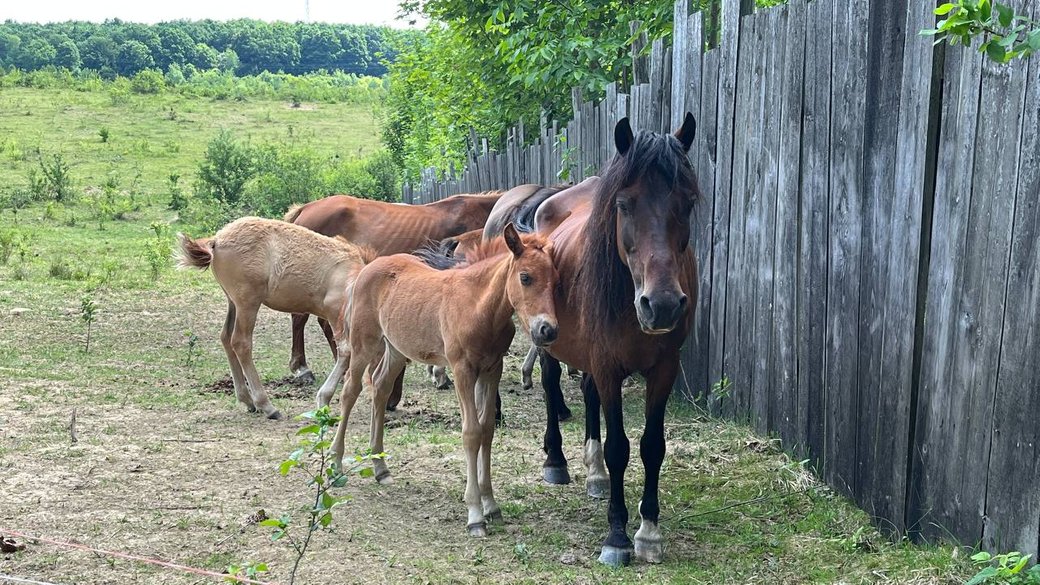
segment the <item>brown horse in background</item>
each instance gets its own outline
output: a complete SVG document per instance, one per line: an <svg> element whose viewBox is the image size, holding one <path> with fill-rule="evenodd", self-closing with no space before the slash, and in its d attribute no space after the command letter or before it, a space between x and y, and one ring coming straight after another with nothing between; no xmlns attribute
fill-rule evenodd
<svg viewBox="0 0 1040 585"><path fill-rule="evenodd" d="M439 265L435 269L411 254L378 258L360 272L343 318L344 325L339 352L350 361L342 396L342 416L333 446L335 464L342 464L347 421L362 388L362 378L366 370L371 374L373 393L370 452L383 453L385 403L407 360L444 366L450 364L456 376L456 390L462 413L462 431L466 463L465 501L468 509L467 526L470 536L486 537L486 519L501 520L501 511L494 498L491 481L490 452L495 430L494 410L504 359L515 333L512 317L517 312L520 324L538 346L548 346L558 335L553 295L558 277L546 239L536 235L519 235L510 223L500 238L487 243L468 256L466 263L450 269L451 260L432 252L426 259ZM391 479L384 459L373 460L375 478L383 484Z"/></svg>
<svg viewBox="0 0 1040 585"><path fill-rule="evenodd" d="M409 205L390 203L342 195L335 195L290 208L284 220L327 236L341 236L358 245L369 247L379 256L412 252L431 240L436 241L474 229L482 228L500 195L497 191L474 195L458 195L424 205ZM289 367L299 380L313 381L313 375L307 366L304 342L304 328L309 316L305 314L294 314L292 320L292 352ZM333 333L326 320L318 319L335 355L336 348Z"/></svg>
<svg viewBox="0 0 1040 585"><path fill-rule="evenodd" d="M662 561L663 539L659 526L658 484L665 451L664 424L665 408L678 372L680 349L691 327L697 291L696 262L689 245L691 212L699 194L695 173L687 156L695 135L695 120L688 112L681 128L673 135L643 132L634 136L626 117L615 126L616 154L605 168L589 206L573 211L549 236L562 282L555 299L561 334L542 360L542 382L547 392L546 460L542 474L549 483L570 482L552 393L559 392L560 360L585 371L582 385L586 408L586 435L584 451L589 495L602 498L609 491L609 532L602 546L600 561L611 566L629 564L632 554L650 563ZM646 379L645 427L639 444L646 477L639 509L642 521L633 543L627 534L628 512L624 496L624 476L629 460L630 448L623 421L621 384L632 373L641 373ZM600 408L606 420L605 464L600 441Z"/></svg>
<svg viewBox="0 0 1040 585"><path fill-rule="evenodd" d="M228 298L228 312L220 338L228 358L237 398L252 412L260 410L274 420L283 416L271 403L257 373L252 356L252 338L258 310L262 304L277 311L293 313L311 313L336 322L347 298L348 287L366 262L375 257L372 252L340 238L330 238L282 221L251 217L232 221L212 237L194 240L180 233L180 268L210 269Z"/></svg>
<svg viewBox="0 0 1040 585"><path fill-rule="evenodd" d="M504 227L511 222L521 231L530 232L536 211L543 202L565 188L565 186L543 186L535 184L524 184L510 189L499 198L484 224L484 239L489 240L502 235Z"/></svg>

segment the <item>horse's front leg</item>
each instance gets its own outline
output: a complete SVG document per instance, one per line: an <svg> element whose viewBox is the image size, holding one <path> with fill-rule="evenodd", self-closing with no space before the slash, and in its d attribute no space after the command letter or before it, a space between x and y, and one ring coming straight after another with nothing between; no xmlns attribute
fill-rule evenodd
<svg viewBox="0 0 1040 585"><path fill-rule="evenodd" d="M604 499L609 496L610 482L605 465L601 437L600 414L601 403L595 382L587 372L582 378L582 388L585 406L586 426L583 459L587 471L586 482L587 493L591 498Z"/></svg>
<svg viewBox="0 0 1040 585"><path fill-rule="evenodd" d="M305 327L310 315L305 313L299 314L291 314L292 322L292 347L289 368L295 377L295 382L302 384L311 384L315 381L314 376L308 366L306 361L304 335Z"/></svg>
<svg viewBox="0 0 1040 585"><path fill-rule="evenodd" d="M624 431L621 389L621 377L609 371L592 375L598 390L606 425L605 457L606 465L609 471L610 495L608 511L609 533L603 544L599 561L610 566L621 566L630 564L633 550L632 540L627 535L628 512L624 496L624 477L630 455L630 443Z"/></svg>
<svg viewBox="0 0 1040 585"><path fill-rule="evenodd" d="M562 393L560 387L561 371L560 361L543 351L540 356L541 364L541 379L545 395L545 400L547 411L547 419L543 447L547 457L543 467L543 478L547 483L561 485L570 483L570 478L567 466L567 462L562 450L562 436L560 431L558 410L559 404L563 400L556 400L555 396Z"/></svg>
<svg viewBox="0 0 1040 585"><path fill-rule="evenodd" d="M456 377L456 392L461 411L463 443L465 455L466 486L464 496L468 512L467 521L467 529L470 536L477 537L487 537L487 530L478 477L478 463L483 434L475 397L477 378L477 369L468 365L452 364Z"/></svg>
<svg viewBox="0 0 1040 585"><path fill-rule="evenodd" d="M637 557L648 563L660 563L663 559L663 537L658 524L660 511L658 495L660 470L665 456L664 418L667 403L677 373L678 353L659 362L655 368L647 372L647 384L645 414L645 428L640 443L640 454L644 465L645 477L643 495L639 508L641 519L641 525L635 536L635 552Z"/></svg>

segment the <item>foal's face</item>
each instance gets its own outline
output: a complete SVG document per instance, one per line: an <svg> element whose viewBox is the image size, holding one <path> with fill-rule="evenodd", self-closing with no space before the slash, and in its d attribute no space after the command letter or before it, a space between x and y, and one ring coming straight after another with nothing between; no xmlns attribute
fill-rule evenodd
<svg viewBox="0 0 1040 585"><path fill-rule="evenodd" d="M688 307L688 300L679 283L681 260L687 249L690 236L690 217L696 192L692 172L666 172L658 166L652 165L635 182L619 189L614 201L617 214L616 237L619 255L631 272L635 293L634 301L637 318L643 333L662 334L671 331L682 321ZM671 164L690 165L684 154L692 143L695 127L692 115L687 114L686 121L674 137L666 137L676 151L671 153ZM633 136L626 120L614 131L618 152L624 154L631 146ZM681 145L683 156L676 156Z"/></svg>
<svg viewBox="0 0 1040 585"><path fill-rule="evenodd" d="M550 252L540 247L524 245L511 224L506 227L504 235L513 257L510 263L510 274L506 285L508 298L515 309L522 327L528 332L534 344L540 347L549 346L558 337L558 327L554 299L554 293L558 283L559 277Z"/></svg>

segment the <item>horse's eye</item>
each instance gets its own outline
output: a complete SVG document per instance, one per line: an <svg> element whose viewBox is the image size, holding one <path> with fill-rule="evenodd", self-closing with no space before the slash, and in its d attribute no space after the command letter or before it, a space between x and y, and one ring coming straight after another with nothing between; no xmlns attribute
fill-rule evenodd
<svg viewBox="0 0 1040 585"><path fill-rule="evenodd" d="M615 204L616 207L619 212L624 215L628 215L630 212L630 203L625 200L617 200Z"/></svg>
<svg viewBox="0 0 1040 585"><path fill-rule="evenodd" d="M529 274L525 272L521 272L519 276L520 283L524 286L528 286L534 281Z"/></svg>

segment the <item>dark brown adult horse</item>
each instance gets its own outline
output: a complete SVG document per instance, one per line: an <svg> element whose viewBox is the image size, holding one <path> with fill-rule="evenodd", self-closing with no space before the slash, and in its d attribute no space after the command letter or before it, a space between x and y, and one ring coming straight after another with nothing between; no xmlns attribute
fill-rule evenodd
<svg viewBox="0 0 1040 585"><path fill-rule="evenodd" d="M640 509L642 523L635 537L634 554L647 562L661 562L664 542L659 527L658 481L665 451L664 412L678 369L680 348L691 327L696 297L696 262L689 245L689 216L699 195L695 173L686 155L696 134L693 116L687 112L683 125L674 135L641 132L634 136L626 117L615 126L616 155L606 167L590 206L575 210L550 236L561 281L556 303L560 335L542 362L542 381L547 390L546 462L542 473L549 483L565 483L569 481L555 409L557 402L547 396L559 391L560 359L586 372L582 385L586 407L585 463L588 467L588 494L601 497L609 485L609 532L603 544L600 561L611 566L630 563L634 544L627 534L628 512L624 497L624 476L631 448L622 423L621 383L630 374L640 372L646 379L645 429L639 444L645 471L645 482ZM603 468L599 413L601 406L606 422L605 459L609 480Z"/></svg>
<svg viewBox="0 0 1040 585"><path fill-rule="evenodd" d="M283 219L330 237L342 236L354 244L372 249L379 256L412 252L431 240L439 240L483 227L501 193L494 192L474 195L458 195L425 205L403 205L365 199L344 195L335 195L291 208ZM304 345L304 327L310 315L294 313L292 321L292 353L289 368L299 379L314 378L307 366ZM320 323L335 354L335 346L331 327L321 318Z"/></svg>

